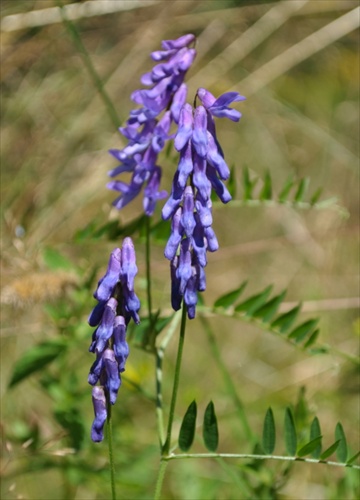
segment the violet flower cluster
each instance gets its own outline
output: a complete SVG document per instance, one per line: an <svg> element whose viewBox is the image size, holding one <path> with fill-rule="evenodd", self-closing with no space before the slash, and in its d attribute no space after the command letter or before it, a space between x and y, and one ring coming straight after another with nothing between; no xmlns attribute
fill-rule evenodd
<svg viewBox="0 0 360 500"><path fill-rule="evenodd" d="M96 354L96 359L90 370L88 381L93 386L92 397L95 416L91 431L91 437L94 442L99 442L103 440L103 429L107 416L107 404L115 405L121 382L121 374L125 369L126 360L129 354L129 349L126 339L126 328L132 318L136 324L140 322L138 312L140 308L140 302L134 291L134 279L137 272L135 249L131 238L125 238L121 249L117 248L111 253L106 273L99 281L94 296L98 302L88 318L89 326L97 327L93 334L89 351Z"/></svg>
<svg viewBox="0 0 360 500"><path fill-rule="evenodd" d="M175 148L180 154L178 166L173 181L171 194L162 210L163 220L172 219L171 234L165 249L165 257L170 260L172 291L171 295L172 307L176 310L180 309L183 299L187 308L188 318L194 319L197 301L197 291L204 291L206 287L205 267L207 263L206 251L215 252L219 247L217 239L212 227L212 209L211 194L213 189L223 203L231 201L231 195L222 181L229 179L230 171L224 159L224 155L216 135L214 117L226 117L233 121L239 121L241 113L228 107L233 101L240 101L245 98L234 92L228 92L216 99L210 92L203 88L199 88L196 95L202 103L194 109L190 104L184 104L180 113L179 124L174 142Z"/></svg>
<svg viewBox="0 0 360 500"><path fill-rule="evenodd" d="M152 71L143 75L140 81L150 89L135 90L131 97L133 101L142 107L131 111L126 126L119 129L123 136L129 141L123 150L113 149L109 151L121 164L109 172L109 177L114 177L125 172L130 172L132 176L129 185L119 180L112 181L106 186L111 189L122 193L113 203L116 208L121 209L136 197L144 187L143 207L145 214L149 216L153 214L157 201L167 196L166 191L159 191L162 171L157 164L157 156L164 147L167 140L171 138L170 130L172 123L178 124L181 109L186 100L187 94L187 87L183 80L194 59L196 54L195 48L188 47L195 41L195 35L187 34L175 40L167 40L162 42L162 50L153 52L151 56L154 61L159 63L153 67ZM165 113L159 119L161 112Z"/></svg>

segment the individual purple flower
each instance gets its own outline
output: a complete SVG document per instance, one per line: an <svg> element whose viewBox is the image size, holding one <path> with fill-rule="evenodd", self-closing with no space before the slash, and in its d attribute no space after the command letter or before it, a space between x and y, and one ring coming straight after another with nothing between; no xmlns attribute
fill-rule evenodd
<svg viewBox="0 0 360 500"><path fill-rule="evenodd" d="M93 402L95 417L92 427L91 434L92 440L96 442L103 441L103 428L107 415L107 404L115 404L118 392L121 385L121 374L125 369L126 360L129 354L129 349L126 339L126 328L131 318L138 324L140 320L138 313L140 306L140 302L134 291L134 279L137 273L135 249L131 238L125 238L122 247L114 249L110 256L107 270L105 274L99 281L94 296L98 301L89 317L89 324L97 327L93 333L89 351L96 354L96 360L91 366L88 378L89 384L94 386L93 393Z"/></svg>
<svg viewBox="0 0 360 500"><path fill-rule="evenodd" d="M151 57L157 63L151 71L142 76L141 83L150 88L135 90L130 97L141 108L132 110L125 126L119 129L120 133L128 140L128 144L121 150L110 150L111 154L121 163L109 172L109 177L115 177L129 171L132 175L129 185L118 180L107 183L107 188L120 192L120 196L112 204L120 210L133 200L143 189L144 193L144 200L143 205L145 214L151 216L154 212L157 201L167 196L167 192L159 191L161 176L161 168L157 163L157 157L164 147L167 141L173 137L170 131L171 125L179 123L181 111L185 103L187 94L187 86L184 82L184 78L196 55L195 49L191 47L195 40L195 35L187 34L175 40L167 40L162 42L163 50L152 52Z"/></svg>

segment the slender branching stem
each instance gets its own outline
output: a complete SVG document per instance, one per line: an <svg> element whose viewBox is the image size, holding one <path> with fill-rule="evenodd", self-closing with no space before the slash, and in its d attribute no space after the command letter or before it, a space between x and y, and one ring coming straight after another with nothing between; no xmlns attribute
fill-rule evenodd
<svg viewBox="0 0 360 500"><path fill-rule="evenodd" d="M246 454L220 453L185 453L183 454L171 454L167 456L163 456L161 460L166 461L182 459L191 459L220 458L237 459L260 460L275 460L293 462L300 462L329 465L333 466L360 469L360 465L348 464L344 463L311 458L291 456L266 455Z"/></svg>
<svg viewBox="0 0 360 500"><path fill-rule="evenodd" d="M180 372L182 357L183 348L185 336L186 318L186 307L184 303L182 309L182 314L179 341L177 355L174 378L173 388L170 407L169 417L167 430L166 439L165 443L163 447L163 455L168 455L170 449L171 443L171 435L176 403L178 389L180 376Z"/></svg>
<svg viewBox="0 0 360 500"><path fill-rule="evenodd" d="M150 243L150 217L145 217L146 235L146 268L147 290L147 297L148 315L151 324L152 311L152 307L151 284L151 265L150 260L151 262Z"/></svg>
<svg viewBox="0 0 360 500"><path fill-rule="evenodd" d="M114 456L113 451L113 445L112 422L112 409L109 401L107 404L107 434L108 438L109 458L110 472L111 478L111 482L112 500L116 500L115 476Z"/></svg>
<svg viewBox="0 0 360 500"><path fill-rule="evenodd" d="M160 499L162 487L165 475L166 468L168 464L168 461L166 460L161 459L160 464L155 491L154 500L158 500Z"/></svg>

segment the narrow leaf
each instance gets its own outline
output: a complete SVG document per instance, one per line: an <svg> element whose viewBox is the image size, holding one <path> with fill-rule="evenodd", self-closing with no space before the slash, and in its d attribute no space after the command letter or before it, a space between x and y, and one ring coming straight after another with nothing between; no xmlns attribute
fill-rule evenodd
<svg viewBox="0 0 360 500"><path fill-rule="evenodd" d="M233 165L230 170L230 176L227 182L227 186L228 190L233 198L237 197L236 196L236 182L235 169Z"/></svg>
<svg viewBox="0 0 360 500"><path fill-rule="evenodd" d="M47 341L39 344L33 347L22 355L20 359L15 364L9 384L9 388L13 387L25 378L38 371L51 362L61 353L66 349L66 345L64 342L57 340Z"/></svg>
<svg viewBox="0 0 360 500"><path fill-rule="evenodd" d="M247 281L245 281L236 289L222 296L215 301L214 306L215 308L222 307L226 309L233 305L233 304L238 298L241 294L245 288L247 284Z"/></svg>
<svg viewBox="0 0 360 500"><path fill-rule="evenodd" d="M278 198L281 203L284 203L287 199L291 190L294 185L294 182L292 178L290 177L285 183L280 193Z"/></svg>
<svg viewBox="0 0 360 500"><path fill-rule="evenodd" d="M297 456L302 457L308 455L312 453L319 448L319 444L321 447L322 436L318 436L305 445L297 452Z"/></svg>
<svg viewBox="0 0 360 500"><path fill-rule="evenodd" d="M322 193L322 188L320 187L315 191L311 197L310 202L311 206L312 205L316 204L320 197Z"/></svg>
<svg viewBox="0 0 360 500"><path fill-rule="evenodd" d="M349 465L350 465L356 461L356 460L360 455L360 451L358 452L354 455L346 462L348 466Z"/></svg>
<svg viewBox="0 0 360 500"><path fill-rule="evenodd" d="M272 198L272 180L269 172L266 172L264 183L263 187L260 193L260 200L271 200Z"/></svg>
<svg viewBox="0 0 360 500"><path fill-rule="evenodd" d="M265 454L272 454L275 448L276 438L276 434L274 418L272 409L270 407L266 413L264 421L263 429L262 442L262 446Z"/></svg>
<svg viewBox="0 0 360 500"><path fill-rule="evenodd" d="M204 414L203 431L203 437L206 448L211 452L215 452L217 448L218 444L218 431L217 420L215 412L214 405L211 400L206 409Z"/></svg>
<svg viewBox="0 0 360 500"><path fill-rule="evenodd" d="M286 332L291 327L295 320L301 308L301 304L299 304L293 308L289 311L280 315L271 323L271 327L278 330L282 333Z"/></svg>
<svg viewBox="0 0 360 500"><path fill-rule="evenodd" d="M43 252L43 257L45 264L49 269L53 270L62 269L69 270L74 269L74 267L70 260L69 260L56 250L54 248L46 247Z"/></svg>
<svg viewBox="0 0 360 500"><path fill-rule="evenodd" d="M247 316L252 316L254 312L262 306L266 301L272 290L272 284L260 293L252 296L243 302L236 306L235 311L238 312L245 312Z"/></svg>
<svg viewBox="0 0 360 500"><path fill-rule="evenodd" d="M250 200L253 198L252 193L255 186L258 180L257 178L252 181L251 181L248 169L246 166L243 170L243 179L244 191L243 198L246 202L246 200Z"/></svg>
<svg viewBox="0 0 360 500"><path fill-rule="evenodd" d="M288 407L285 412L284 424L285 436L285 444L287 452L291 456L295 456L297 447L297 438L295 424L293 415L291 409Z"/></svg>
<svg viewBox="0 0 360 500"><path fill-rule="evenodd" d="M288 336L288 338L295 340L296 343L298 343L305 339L313 330L319 320L317 319L311 319L301 324L292 331Z"/></svg>
<svg viewBox="0 0 360 500"><path fill-rule="evenodd" d="M280 294L276 296L266 303L261 307L255 311L254 316L260 319L265 323L269 322L275 314L279 306L283 300L285 296L286 292L286 290Z"/></svg>
<svg viewBox="0 0 360 500"><path fill-rule="evenodd" d="M324 460L326 459L335 452L338 447L341 440L338 440L335 442L320 455L320 460Z"/></svg>
<svg viewBox="0 0 360 500"><path fill-rule="evenodd" d="M180 449L185 452L190 448L192 444L194 439L196 422L197 410L197 405L195 399L189 406L184 416L179 433L179 437L178 441Z"/></svg>
<svg viewBox="0 0 360 500"><path fill-rule="evenodd" d="M339 445L336 451L337 457L340 462L345 463L347 460L348 454L346 437L341 423L339 422L338 422L335 429L335 439L340 441Z"/></svg>
<svg viewBox="0 0 360 500"><path fill-rule="evenodd" d="M304 345L305 350L306 349L313 345L316 341L319 335L320 331L319 329L316 329L310 336Z"/></svg>
<svg viewBox="0 0 360 500"><path fill-rule="evenodd" d="M314 417L314 418L311 424L310 431L310 440L312 441L317 438L321 436L321 432L320 423L317 417ZM319 458L321 454L322 444L321 446L321 441L320 441L317 447L314 448L311 453L313 458Z"/></svg>
<svg viewBox="0 0 360 500"><path fill-rule="evenodd" d="M303 201L305 195L308 188L309 183L309 179L307 178L303 178L305 179L301 179L297 190L295 194L294 199L295 202L299 202Z"/></svg>

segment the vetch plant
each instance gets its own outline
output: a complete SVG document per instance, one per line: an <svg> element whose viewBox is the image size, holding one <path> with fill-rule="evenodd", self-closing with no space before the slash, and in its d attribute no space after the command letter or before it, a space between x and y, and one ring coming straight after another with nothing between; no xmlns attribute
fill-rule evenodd
<svg viewBox="0 0 360 500"><path fill-rule="evenodd" d="M287 465L295 461L359 469L355 462L359 455L348 441L342 424L337 422L332 439L321 431L320 421L309 409L302 389L295 407L288 404L283 414L281 431L277 423L279 411L267 408L260 436L252 428L235 381L231 377L218 348L219 334L212 329L211 316L251 323L291 346L312 356L331 353L358 363L357 357L337 351L329 345L319 343L318 317L297 322L301 312L301 303L284 310L283 306L286 290L272 295L272 285L242 299L247 280L217 298L210 307L198 295L206 290L208 252L216 252L222 246L213 228L216 207L232 202L230 206L286 205L298 209L338 209L334 199L320 201L320 191L307 195L308 179L288 179L279 191L275 190L270 172L261 179L255 178L246 166L242 168L241 197L233 177L239 178L239 166L232 167L234 159L228 159L218 139L217 130L222 118L228 118L239 130L240 108L245 98L237 92L225 92L217 97L203 86L190 97L185 77L196 59L196 36L186 34L172 40L163 40L161 49L151 53L154 67L140 78L146 88L134 91L130 97L136 105L119 131L126 140L125 148L109 150L118 163L108 174L111 180L106 186L119 194L112 204L120 211L142 194L143 215L137 220L122 227L112 222L99 229L92 229L94 239L100 234L112 240L123 238L122 245L111 252L106 273L99 281L94 294L97 302L87 321L94 328L89 350L94 357L88 378L92 391L94 417L90 431L82 439L95 442L96 451L101 455L103 439L108 440L112 498L116 499L117 469L113 427L121 429L122 423L112 416L112 406L120 407L124 387L119 394L131 344L150 354L154 362L155 395L146 398L155 403L159 448L159 465L154 498L161 499L168 462L178 460L215 459L224 465L224 458L245 464L244 470L232 474L241 498L256 498L266 494L272 499L277 492L274 484L285 483L291 471ZM210 395L198 430L200 414L196 400L190 401L179 426L178 436L174 438L174 424L184 345L188 319L198 323L206 334L213 357L238 416L245 439L239 453L218 452L222 421L217 415L215 395ZM83 421L75 410L70 418L57 399L64 360L79 344L84 347L85 337L83 333L77 338L48 339L24 354L15 366L10 382L11 388L33 373L51 364L54 371L43 383L54 396L54 417L66 431L74 449L79 450ZM169 262L170 274L168 279L169 303L157 311L153 307L151 244L153 236L160 227L166 236L162 238L164 257ZM145 238L146 306L140 310L140 301L135 292L138 271L135 252L136 233ZM178 335L178 342L170 402L163 399L163 361L168 344ZM73 315L85 316L83 310L88 308L88 291L93 290L94 274L84 281L85 295L74 298L74 311L68 312L69 331ZM163 186L163 158L165 146L175 152L176 160L170 174L172 186ZM280 481L267 465L267 459L285 464ZM54 306L48 313L62 334L64 318ZM201 434L206 453L191 453L190 449ZM102 87L101 94L114 122L115 109ZM77 28L66 18L65 22L73 37ZM283 450L275 454L280 435L283 440ZM89 73L98 87L98 78L93 67ZM226 208L222 208L221 218L226 218ZM136 388L144 395L140 382ZM335 453L337 460L327 460ZM86 342L91 335L87 327ZM76 34L75 43L82 43ZM241 340L234 349L241 349ZM74 401L79 394L74 390Z"/></svg>

